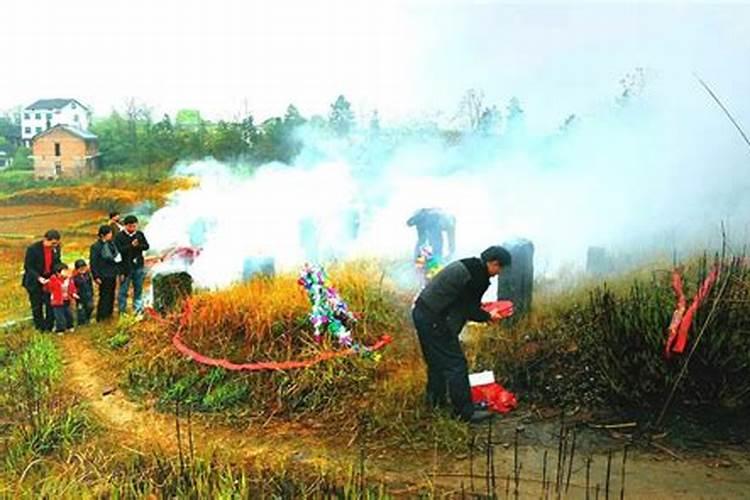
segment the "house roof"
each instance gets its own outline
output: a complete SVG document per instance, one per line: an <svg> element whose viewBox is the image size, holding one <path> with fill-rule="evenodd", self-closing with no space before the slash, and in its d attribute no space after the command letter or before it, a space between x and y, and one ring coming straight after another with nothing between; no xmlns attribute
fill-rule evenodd
<svg viewBox="0 0 750 500"><path fill-rule="evenodd" d="M78 101L76 99L68 98L55 98L51 99L42 99L38 100L25 108L26 110L59 109L65 107L68 103L72 102L76 102L77 104L85 109L88 109Z"/></svg>
<svg viewBox="0 0 750 500"><path fill-rule="evenodd" d="M72 126L62 124L58 124L50 128L35 135L32 139L33 141L56 130L62 130L72 134L84 140L96 140L97 136L89 131L80 129Z"/></svg>

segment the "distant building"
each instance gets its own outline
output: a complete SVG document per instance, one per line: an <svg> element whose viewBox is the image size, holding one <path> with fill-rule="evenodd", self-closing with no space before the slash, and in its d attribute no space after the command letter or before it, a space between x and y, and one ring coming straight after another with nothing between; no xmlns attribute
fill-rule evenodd
<svg viewBox="0 0 750 500"><path fill-rule="evenodd" d="M32 140L32 156L34 167L34 177L39 178L49 179L64 178L78 178L90 175L98 168L98 160L99 156L97 136L89 132L67 125L57 125L34 136Z"/></svg>
<svg viewBox="0 0 750 500"><path fill-rule="evenodd" d="M75 99L66 99L56 98L38 100L23 110L21 124L21 137L25 146L30 146L32 138L38 134L57 125L68 125L84 131L88 130L91 120L91 113L88 108Z"/></svg>

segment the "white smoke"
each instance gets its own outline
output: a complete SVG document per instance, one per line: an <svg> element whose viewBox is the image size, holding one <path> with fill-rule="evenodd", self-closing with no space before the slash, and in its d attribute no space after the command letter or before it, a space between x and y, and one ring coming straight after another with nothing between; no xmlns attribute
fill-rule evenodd
<svg viewBox="0 0 750 500"><path fill-rule="evenodd" d="M410 258L416 236L404 222L419 207L442 207L456 216L457 256L476 255L487 246L522 236L535 243L537 269L551 274L568 265L581 269L589 246L596 245L627 251L686 250L716 242L716 227L722 219L745 225L750 208L747 197L749 156L730 126L690 79L650 81L644 94L625 103L610 102L590 110L574 110L580 117L569 129L541 134L526 131L522 123L508 124L500 138L468 135L452 146L437 132L407 135L386 128L378 139L363 131L351 140L334 139L303 128L299 134L306 146L293 167L269 163L248 174L211 160L180 166L176 174L198 176L199 187L173 195L168 205L155 213L146 230L155 249L197 245L204 249L190 270L197 283L204 286L224 286L241 278L247 257L273 256L278 270L296 266L311 258L302 235L306 223L315 229L318 244L313 261L362 257ZM360 225L356 240L350 237L355 212Z"/></svg>

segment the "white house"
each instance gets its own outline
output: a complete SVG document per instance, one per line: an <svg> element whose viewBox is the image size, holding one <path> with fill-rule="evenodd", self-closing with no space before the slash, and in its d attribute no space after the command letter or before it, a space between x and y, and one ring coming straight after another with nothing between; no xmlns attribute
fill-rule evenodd
<svg viewBox="0 0 750 500"><path fill-rule="evenodd" d="M85 106L75 99L66 99L56 98L38 100L23 110L21 128L21 137L25 146L30 146L32 137L57 125L67 125L86 131L91 123L91 111Z"/></svg>

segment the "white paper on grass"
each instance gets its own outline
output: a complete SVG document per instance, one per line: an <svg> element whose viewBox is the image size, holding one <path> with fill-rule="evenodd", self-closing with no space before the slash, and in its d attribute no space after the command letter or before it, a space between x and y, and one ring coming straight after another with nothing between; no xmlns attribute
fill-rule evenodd
<svg viewBox="0 0 750 500"><path fill-rule="evenodd" d="M470 373L469 378L470 386L472 387L484 385L491 384L495 382L494 373L491 371L485 371L477 373L471 374Z"/></svg>

